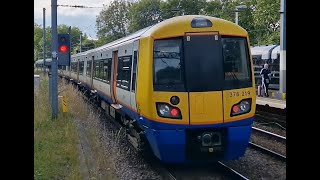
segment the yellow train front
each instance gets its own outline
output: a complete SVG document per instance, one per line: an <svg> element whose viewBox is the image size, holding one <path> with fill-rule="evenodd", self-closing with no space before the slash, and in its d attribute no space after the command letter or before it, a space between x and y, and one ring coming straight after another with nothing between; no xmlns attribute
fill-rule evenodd
<svg viewBox="0 0 320 180"><path fill-rule="evenodd" d="M200 161L214 161L224 159L236 159L244 155L251 133L251 126L254 118L256 97L248 34L243 28L231 22L214 17L195 15L189 15L168 19L153 26L140 36L139 47L139 54L136 94L136 105L139 116L138 123L143 126L145 135L154 153L161 161L169 163L182 163Z"/></svg>

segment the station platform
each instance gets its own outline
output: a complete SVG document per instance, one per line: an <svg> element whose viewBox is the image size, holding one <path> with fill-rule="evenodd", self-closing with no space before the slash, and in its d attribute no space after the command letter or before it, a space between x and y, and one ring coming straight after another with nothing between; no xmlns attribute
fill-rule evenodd
<svg viewBox="0 0 320 180"><path fill-rule="evenodd" d="M269 89L268 93L269 91L269 98L273 98L277 99L286 100L286 93L280 93L279 90L271 89ZM258 96L258 89L256 89L256 93Z"/></svg>
<svg viewBox="0 0 320 180"><path fill-rule="evenodd" d="M268 97L258 97L257 95L256 100L256 104L259 105L265 106L268 105L270 107L272 107L280 109L286 109L286 100L277 99Z"/></svg>
<svg viewBox="0 0 320 180"><path fill-rule="evenodd" d="M259 105L263 106L267 106L279 109L286 109L286 93L280 93L279 90L269 89L269 97L262 96L258 96L258 87L256 90L257 97L256 98L256 104Z"/></svg>

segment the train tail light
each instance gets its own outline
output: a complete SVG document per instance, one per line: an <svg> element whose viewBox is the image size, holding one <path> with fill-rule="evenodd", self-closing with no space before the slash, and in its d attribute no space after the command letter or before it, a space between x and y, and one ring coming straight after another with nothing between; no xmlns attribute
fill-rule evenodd
<svg viewBox="0 0 320 180"><path fill-rule="evenodd" d="M231 112L230 117L235 116L243 114L250 112L251 108L251 104L252 100L251 98L247 99L244 99L242 100L238 103L233 105L231 109Z"/></svg>

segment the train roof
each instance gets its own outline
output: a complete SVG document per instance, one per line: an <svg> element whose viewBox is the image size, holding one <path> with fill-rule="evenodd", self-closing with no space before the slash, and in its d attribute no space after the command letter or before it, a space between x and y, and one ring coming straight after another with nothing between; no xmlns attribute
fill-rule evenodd
<svg viewBox="0 0 320 180"><path fill-rule="evenodd" d="M72 55L72 57L86 56L92 52L94 52L102 50L111 48L116 45L130 40L138 38L145 32L153 26L148 26L150 27L147 27L131 34L129 34L129 35L119 39L106 44L97 48L92 49L87 51Z"/></svg>
<svg viewBox="0 0 320 180"><path fill-rule="evenodd" d="M223 31L223 34L234 34L236 31L240 35L247 36L247 31L240 26L236 25L232 22L222 19L214 17L207 16L201 15L185 15L183 16L178 16L170 18L158 23L140 30L129 35L104 45L87 51L72 55L71 57L74 58L86 56L93 52L97 52L107 50L127 41L138 39L138 38L147 36L151 36L155 35L155 37L160 38L159 33L164 35L167 30L166 28L174 23L177 28L173 28L169 31L174 35L181 36L182 31L178 28L183 28L190 31L191 26L185 27L186 23L190 23L195 18L205 18L211 21L214 25L215 31ZM203 30L212 31L212 27L206 27L208 28L203 28Z"/></svg>
<svg viewBox="0 0 320 180"><path fill-rule="evenodd" d="M40 59L36 61L35 64L43 64L43 59ZM52 60L53 59L50 58L46 59L46 62L51 62Z"/></svg>
<svg viewBox="0 0 320 180"><path fill-rule="evenodd" d="M271 51L278 45L268 45L264 46L257 46L251 47L251 55L253 56L257 56L261 55L261 59L270 59L270 57Z"/></svg>
<svg viewBox="0 0 320 180"><path fill-rule="evenodd" d="M147 27L143 29L139 30L136 32L124 37L114 41L102 46L101 47L96 49L97 50L103 49L110 48L114 46L123 42L138 38L149 29L153 26L148 26L150 27Z"/></svg>
<svg viewBox="0 0 320 180"><path fill-rule="evenodd" d="M40 64L41 62L41 60L37 60L36 62L35 60L35 64ZM42 61L43 61L43 60L42 59Z"/></svg>
<svg viewBox="0 0 320 180"><path fill-rule="evenodd" d="M85 51L83 52L71 55L71 58L80 56L85 55L89 52L87 51Z"/></svg>
<svg viewBox="0 0 320 180"><path fill-rule="evenodd" d="M208 31L206 32L216 31L220 33L218 34L225 35L234 35L246 37L249 35L246 30L240 26L230 21L223 19L215 17L203 15L184 15L182 16L178 16L167 19L156 24L145 32L141 37L146 37L151 36L156 39L159 39L173 37L184 36L186 32L199 32L195 26L197 20L203 21L204 20L211 22L211 25L200 27L203 32ZM168 32L171 34L168 36Z"/></svg>
<svg viewBox="0 0 320 180"><path fill-rule="evenodd" d="M280 54L280 45L279 45L272 50L271 59L277 59L278 58L278 54Z"/></svg>

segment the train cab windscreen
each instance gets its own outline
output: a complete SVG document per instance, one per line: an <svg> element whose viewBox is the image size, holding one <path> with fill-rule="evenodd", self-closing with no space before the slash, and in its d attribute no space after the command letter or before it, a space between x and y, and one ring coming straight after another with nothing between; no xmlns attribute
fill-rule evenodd
<svg viewBox="0 0 320 180"><path fill-rule="evenodd" d="M251 66L250 61L247 42L245 38L240 37L220 36L217 34L201 34L193 33L184 37L171 39L155 40L154 44L153 61L154 59L153 83L155 91L188 92L195 92L218 91L224 90L246 88L252 86Z"/></svg>
<svg viewBox="0 0 320 180"><path fill-rule="evenodd" d="M181 92L185 92L184 74L182 62L183 59L182 54L182 41L180 37L176 39L158 40L154 42L154 50L153 54L154 62L154 91L166 91Z"/></svg>
<svg viewBox="0 0 320 180"><path fill-rule="evenodd" d="M252 86L251 66L250 61L248 50L247 42L245 38L239 37L232 37L222 36L223 54L223 58L224 58L223 62L224 76L224 88L225 90L232 89L244 88Z"/></svg>

